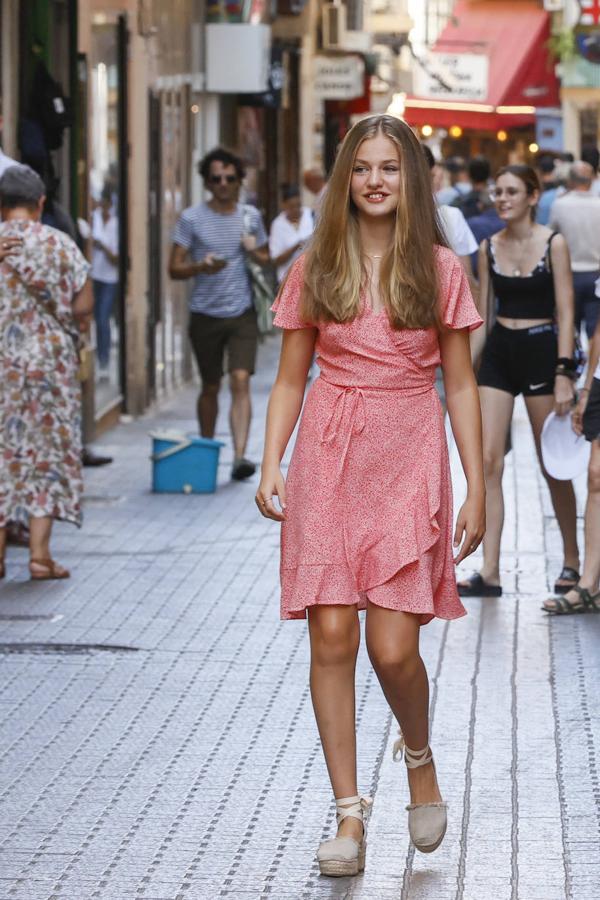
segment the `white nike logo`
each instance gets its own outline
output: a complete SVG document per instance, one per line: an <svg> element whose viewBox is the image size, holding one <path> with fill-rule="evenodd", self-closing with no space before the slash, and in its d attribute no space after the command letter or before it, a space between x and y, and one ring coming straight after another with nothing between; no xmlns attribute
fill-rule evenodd
<svg viewBox="0 0 600 900"><path fill-rule="evenodd" d="M548 383L546 382L541 382L543 383L535 384L530 384L529 386L529 390L533 391L538 389L546 385Z"/></svg>

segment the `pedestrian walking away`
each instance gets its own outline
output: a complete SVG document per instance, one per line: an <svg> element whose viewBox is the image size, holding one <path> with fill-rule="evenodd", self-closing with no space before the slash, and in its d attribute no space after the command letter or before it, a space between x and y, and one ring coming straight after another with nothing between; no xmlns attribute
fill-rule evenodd
<svg viewBox="0 0 600 900"><path fill-rule="evenodd" d="M498 213L507 228L480 244L479 257L480 311L490 323L497 303L496 320L485 343L478 375L483 423L483 439L487 505L487 529L483 544L483 566L480 572L459 583L460 596L500 596L502 592L500 576L500 543L504 518L502 479L507 440L516 396L523 395L533 433L538 458L548 485L563 542L564 565L554 587L557 592L568 591L579 580L579 559L576 534L576 499L571 481L558 481L547 474L543 466L540 441L544 420L553 409L558 415L568 415L573 402L575 373L573 293L568 249L564 237L535 222L535 211L540 192L539 180L531 166L511 165L499 170L496 176L494 197Z"/></svg>
<svg viewBox="0 0 600 900"><path fill-rule="evenodd" d="M314 709L335 800L338 825L337 837L320 844L317 855L322 875L353 875L365 868L365 819L370 800L360 794L357 787L354 678L360 635L358 609L366 609L367 651L402 733L394 750L404 754L410 788L409 831L415 847L425 853L437 849L445 834L447 812L437 782L429 740L427 673L419 653L419 628L434 618L453 619L466 613L457 595L454 566L478 546L484 530L484 493L479 406L469 347L469 331L481 325L460 261L447 247L436 217L429 172L419 142L406 124L388 115L365 117L349 131L339 149L312 244L293 266L275 304L275 323L284 329L279 370L269 402L261 481L255 498L262 515L281 523L281 618L308 619L311 650L310 684ZM448 409L469 488L453 534L449 465L441 403L434 388L436 367L442 361ZM306 399L286 484L279 464L299 416L313 350L321 370Z"/></svg>
<svg viewBox="0 0 600 900"><path fill-rule="evenodd" d="M78 329L87 330L92 311L91 285L88 279L89 265L73 241L63 233L40 223L44 199L44 184L38 175L26 166L8 168L0 179L0 204L3 222L0 228L0 247L19 242L19 251L5 256L0 266L0 453L4 463L0 472L0 578L5 574L4 560L8 522L29 526L30 572L32 580L69 578L69 572L52 559L49 546L53 521L57 518L81 525L81 411L77 345Z"/></svg>
<svg viewBox="0 0 600 900"><path fill-rule="evenodd" d="M575 322L578 332L583 322L588 338L591 340L597 322L600 317L600 297L595 294L595 286L600 276L600 197L592 192L594 170L587 162L577 162L569 168L568 193L558 198L552 206L550 217L552 229L558 231L564 236L570 252L573 275L575 302Z"/></svg>
<svg viewBox="0 0 600 900"><path fill-rule="evenodd" d="M231 393L230 424L234 448L233 479L242 480L254 474L256 467L245 455L251 419L250 378L255 368L258 334L257 322L247 261L248 256L264 266L269 262L267 236L260 213L254 207L245 207L238 202L238 195L245 172L242 161L228 149L218 148L206 155L199 165L199 171L213 199L184 210L174 230L169 272L173 279L195 279L190 298L190 317L189 334L202 382L197 408L200 432L203 437L213 438L218 414L218 397L226 353ZM249 227L245 227L244 219L249 219Z"/></svg>
<svg viewBox="0 0 600 900"><path fill-rule="evenodd" d="M591 450L588 471L588 492L584 520L584 562L579 583L573 586L565 595L551 598L544 603L542 608L548 613L558 615L585 612L600 612L600 409L600 321L599 319L590 347L587 373L584 385L579 392L578 402L572 414L573 426L576 433L585 437L591 444Z"/></svg>

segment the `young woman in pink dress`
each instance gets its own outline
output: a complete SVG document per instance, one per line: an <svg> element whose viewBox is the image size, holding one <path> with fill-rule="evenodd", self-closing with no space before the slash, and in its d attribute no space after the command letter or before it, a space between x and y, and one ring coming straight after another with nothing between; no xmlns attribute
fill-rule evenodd
<svg viewBox="0 0 600 900"><path fill-rule="evenodd" d="M453 619L465 614L457 593L454 566L478 546L484 531L485 506L479 401L470 358L469 331L481 324L459 260L447 247L437 221L427 166L419 143L408 125L388 115L366 117L351 129L340 147L311 247L294 264L277 298L275 323L284 329L279 369L269 403L262 474L256 500L262 515L282 523L282 619L308 618L311 649L310 685L315 713L336 804L338 836L320 845L317 855L323 875L351 875L363 870L366 845L363 818L366 802L357 791L354 676L360 636L358 609L366 609L366 647L385 695L403 733L394 750L404 750L410 790L409 829L414 845L425 853L437 849L446 831L446 806L441 797L429 744L429 680L419 652L419 627L435 617ZM434 386L436 367L442 362L448 411L469 488L453 533L450 474L442 408ZM320 372L307 397L286 483L279 465L299 416L312 355L316 353Z"/></svg>

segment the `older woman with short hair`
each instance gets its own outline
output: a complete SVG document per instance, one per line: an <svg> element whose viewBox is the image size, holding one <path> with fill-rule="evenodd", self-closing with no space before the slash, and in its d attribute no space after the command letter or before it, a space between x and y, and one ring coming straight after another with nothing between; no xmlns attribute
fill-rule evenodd
<svg viewBox="0 0 600 900"><path fill-rule="evenodd" d="M70 237L40 222L45 196L44 184L37 174L26 166L9 167L0 179L0 249L11 249L0 260L0 453L3 463L0 473L0 578L5 574L4 560L7 522L22 522L30 527L30 574L33 581L68 578L70 573L51 558L49 545L53 521L59 519L81 525L81 415L80 386L77 379L78 359L78 333L88 327L93 305L88 263Z"/></svg>

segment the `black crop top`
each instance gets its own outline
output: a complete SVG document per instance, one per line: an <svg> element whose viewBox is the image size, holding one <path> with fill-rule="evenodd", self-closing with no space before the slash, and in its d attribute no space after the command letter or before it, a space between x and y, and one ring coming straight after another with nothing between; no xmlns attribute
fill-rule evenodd
<svg viewBox="0 0 600 900"><path fill-rule="evenodd" d="M550 236L543 257L531 273L525 276L508 276L498 272L491 238L487 241L487 249L490 275L497 303L497 316L515 319L553 319L555 312L555 295L550 253L551 242L557 232L553 232Z"/></svg>

